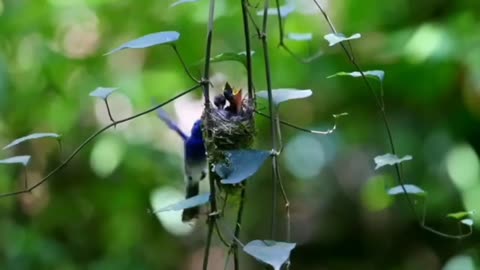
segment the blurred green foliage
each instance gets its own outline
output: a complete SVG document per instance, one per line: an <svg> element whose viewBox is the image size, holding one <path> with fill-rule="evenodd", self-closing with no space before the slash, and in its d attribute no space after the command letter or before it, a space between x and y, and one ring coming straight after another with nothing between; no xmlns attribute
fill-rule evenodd
<svg viewBox="0 0 480 270"><path fill-rule="evenodd" d="M403 198L391 199L382 192L395 184L392 171L385 169L374 171L373 157L389 152L386 134L373 99L361 80L345 77L326 78L340 71L355 71L338 47L330 48L322 37L330 31L310 0L296 0L297 10L286 19L286 33L314 33L312 42L285 41L298 56L309 57L320 51L321 56L308 64L301 64L278 46L278 21L270 17L269 40L274 88L313 89L312 98L285 103L280 110L284 119L302 126L319 129L331 127L331 114L348 112L332 135L318 136L284 128L285 150L281 159L282 174L291 200L293 238L298 244L292 255L292 269L443 269L473 269L480 266L477 228L471 238L460 241L447 240L420 229ZM45 139L23 144L1 154L1 158L23 154L33 155L28 170L28 179L32 185L56 166L87 137L109 121L103 103L87 95L98 86L119 87L119 92L111 96L112 111L117 119L140 111L157 101L166 100L192 85L171 48L163 46L142 50L127 50L106 57L102 54L129 40L154 32L174 30L182 34L176 45L196 76L201 75L198 63L204 56L208 0L171 7L167 1L59 0L0 0L0 143L6 145L14 139L35 132L54 132L62 134L63 150L55 142ZM480 2L476 0L323 1L337 29L347 35L362 33L362 38L352 42L358 60L365 69L385 70L385 104L399 155L413 155L413 160L403 165L403 175L407 182L420 186L428 192L428 224L440 230L456 234L460 228L446 214L480 207L480 170L478 154L480 147ZM204 224L201 220L190 234L177 235L149 211L155 194L172 194L183 190L181 141L158 120L150 115L108 131L83 150L68 166L31 194L0 199L0 269L200 269L204 243ZM242 238L245 242L269 236L271 171L266 167L249 183ZM239 1L217 1L213 54L245 51ZM246 73L242 64L221 62L212 65L212 80L217 91L226 80L239 87L246 87ZM168 106L168 110L175 111L179 121L191 121L200 114L199 91ZM24 170L2 164L0 171L0 191L4 193L21 189ZM255 87L264 90L265 82L260 43L252 36ZM268 121L258 117L259 136L255 147L262 149L270 148ZM212 269L222 269L226 252L217 241L212 254ZM262 269L249 257L242 255L244 269ZM282 231L283 211L279 204L279 230ZM227 210L226 219L233 217L234 208ZM167 187L174 191L154 193ZM260 108L266 108L266 102L259 101ZM480 218L474 215L473 219L480 225Z"/></svg>

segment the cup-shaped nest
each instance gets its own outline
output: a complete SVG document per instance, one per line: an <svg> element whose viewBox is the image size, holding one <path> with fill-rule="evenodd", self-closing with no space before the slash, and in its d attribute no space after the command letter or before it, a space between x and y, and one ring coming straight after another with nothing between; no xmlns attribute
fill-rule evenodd
<svg viewBox="0 0 480 270"><path fill-rule="evenodd" d="M254 105L245 100L242 103L242 108L237 112L232 112L227 109L211 107L208 111L205 111L202 117L205 124L204 127L208 129L203 131L208 133L205 137L208 150L211 152L222 152L227 150L242 149L250 148L254 141L255 135L254 110Z"/></svg>

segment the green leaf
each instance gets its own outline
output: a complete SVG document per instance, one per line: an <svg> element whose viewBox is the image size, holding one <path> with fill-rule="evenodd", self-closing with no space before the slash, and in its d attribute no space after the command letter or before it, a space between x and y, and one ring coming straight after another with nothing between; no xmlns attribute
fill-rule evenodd
<svg viewBox="0 0 480 270"><path fill-rule="evenodd" d="M287 38L291 40L298 41L309 41L313 39L313 34L311 33L288 33Z"/></svg>
<svg viewBox="0 0 480 270"><path fill-rule="evenodd" d="M463 211L459 212L451 213L447 214L447 217L452 218L458 220L460 220L470 216L474 214L474 211Z"/></svg>
<svg viewBox="0 0 480 270"><path fill-rule="evenodd" d="M289 259L291 251L295 248L296 244L294 243L278 242L266 240L253 240L243 247L243 251L252 256L258 260L271 266L276 270L280 270L283 264L285 264Z"/></svg>
<svg viewBox="0 0 480 270"><path fill-rule="evenodd" d="M427 193L422 189L417 186L409 184L407 184L403 185L404 189L405 187L406 193L411 194L423 196ZM396 195L403 194L405 193L402 187L402 186L396 186L388 190L388 194L391 195Z"/></svg>
<svg viewBox="0 0 480 270"><path fill-rule="evenodd" d="M182 4L196 2L199 0L180 0L178 1L177 1L170 5L170 7L174 7Z"/></svg>
<svg viewBox="0 0 480 270"><path fill-rule="evenodd" d="M305 90L291 89L273 89L272 92L272 98L274 103L278 106L282 102L294 99L302 99L308 97L312 95L312 91L309 89ZM261 98L266 99L268 99L268 92L266 91L259 91L256 95Z"/></svg>
<svg viewBox="0 0 480 270"><path fill-rule="evenodd" d="M215 62L234 61L242 63L246 68L246 52L244 51L245 52L233 53L235 52L230 52L222 53L210 58L210 61L214 63ZM251 51L251 56L253 56L255 52L256 51Z"/></svg>
<svg viewBox="0 0 480 270"><path fill-rule="evenodd" d="M401 158L399 158L395 155L387 153L387 154L379 156L374 157L374 161L376 164L375 170L387 165L394 165L405 161L412 160L412 156L408 155L405 156Z"/></svg>
<svg viewBox="0 0 480 270"><path fill-rule="evenodd" d="M357 39L361 38L361 34L357 33L349 37L346 37L344 34L340 33L330 33L324 36L324 38L329 42L329 46L333 46L341 42L351 40Z"/></svg>
<svg viewBox="0 0 480 270"><path fill-rule="evenodd" d="M150 47L158 45L166 44L174 42L178 40L180 36L179 32L173 31L166 31L164 32L160 32L149 34L134 40L128 42L116 48L105 54L106 55L112 54L125 49L138 49Z"/></svg>
<svg viewBox="0 0 480 270"><path fill-rule="evenodd" d="M364 71L363 73L365 77L370 78L378 79L381 82L383 82L384 78L384 71L380 70L371 70L369 71ZM362 77L362 74L360 72L356 71L354 72L339 72L335 74L329 76L326 78L331 78L339 76L361 77Z"/></svg>
<svg viewBox="0 0 480 270"><path fill-rule="evenodd" d="M155 210L155 213L159 212L170 211L177 211L202 205L208 202L210 197L210 193L203 193L205 194L200 194L182 201L167 206L157 210Z"/></svg>
<svg viewBox="0 0 480 270"><path fill-rule="evenodd" d="M296 8L295 7L294 3L291 2L293 1L289 1L289 3L280 7L280 16L283 18L287 17L290 14L294 12ZM275 16L278 14L277 9L276 7L272 8L268 8L267 13L268 16L275 15ZM257 11L257 16L263 16L264 14L264 9Z"/></svg>
<svg viewBox="0 0 480 270"><path fill-rule="evenodd" d="M227 184L237 184L243 181L256 173L270 155L270 151L254 150L234 150L232 151L228 151L226 152L228 160L229 160L228 164L218 164L215 166L217 174L224 176L220 183Z"/></svg>
<svg viewBox="0 0 480 270"><path fill-rule="evenodd" d="M23 166L27 166L28 162L29 163L31 156L27 155L22 155L20 156L16 156L0 160L0 164L22 164Z"/></svg>
<svg viewBox="0 0 480 270"><path fill-rule="evenodd" d="M108 97L110 95L119 88L111 88L101 87L97 87L94 91L90 92L89 96L101 98L101 99L106 100Z"/></svg>
<svg viewBox="0 0 480 270"><path fill-rule="evenodd" d="M17 145L26 141L31 140L43 138L59 138L60 136L59 134L53 133L34 133L29 135L16 139L3 148L3 150L4 150Z"/></svg>
<svg viewBox="0 0 480 270"><path fill-rule="evenodd" d="M466 225L471 227L471 225L472 227L474 223L473 219L468 218L466 219L462 219L460 222Z"/></svg>

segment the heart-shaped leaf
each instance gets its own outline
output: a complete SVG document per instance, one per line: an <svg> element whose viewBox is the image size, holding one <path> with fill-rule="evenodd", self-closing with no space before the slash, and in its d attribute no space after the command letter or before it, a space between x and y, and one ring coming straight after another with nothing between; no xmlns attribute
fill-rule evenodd
<svg viewBox="0 0 480 270"><path fill-rule="evenodd" d="M288 33L287 38L291 40L298 41L308 41L312 40L313 36L313 34L311 33Z"/></svg>
<svg viewBox="0 0 480 270"><path fill-rule="evenodd" d="M324 38L329 42L329 46L333 46L341 42L351 40L357 39L361 38L361 34L357 33L349 37L346 37L344 34L340 33L330 33L324 36Z"/></svg>
<svg viewBox="0 0 480 270"><path fill-rule="evenodd" d="M375 170L387 165L394 165L405 161L412 160L412 156L408 155L405 156L401 158L399 158L395 155L388 153L387 154L375 157L374 160L374 161L376 164Z"/></svg>
<svg viewBox="0 0 480 270"><path fill-rule="evenodd" d="M287 16L295 11L295 7L294 3L291 2L293 1L289 1L289 3L280 7L280 16L283 18L287 17ZM268 8L267 13L267 15L277 15L278 13L278 11L276 7L272 8ZM256 12L258 16L263 16L264 14L264 10L260 10Z"/></svg>
<svg viewBox="0 0 480 270"><path fill-rule="evenodd" d="M106 100L112 93L118 89L119 88L117 88L98 87L94 90L95 91L90 92L89 96L101 98L101 99Z"/></svg>
<svg viewBox="0 0 480 270"><path fill-rule="evenodd" d="M278 106L282 102L294 99L302 99L308 97L312 95L312 91L309 89L305 90L291 89L273 89L272 91L272 95L273 103ZM268 99L268 92L266 91L261 91L257 92L257 97Z"/></svg>
<svg viewBox="0 0 480 270"><path fill-rule="evenodd" d="M177 1L170 5L170 7L174 7L182 4L196 2L199 0L180 0L178 1Z"/></svg>
<svg viewBox="0 0 480 270"><path fill-rule="evenodd" d="M369 71L365 71L363 72L364 76L372 78L377 79L382 82L383 82L384 78L384 71L380 70L371 70ZM339 72L335 74L329 76L326 78L331 78L339 76L361 77L362 77L362 74L360 72L356 71L354 72Z"/></svg>
<svg viewBox="0 0 480 270"><path fill-rule="evenodd" d="M60 136L59 134L53 133L35 133L16 139L3 148L4 150L17 145L26 141L31 140L43 138L59 138Z"/></svg>
<svg viewBox="0 0 480 270"><path fill-rule="evenodd" d="M126 49L137 49L150 47L158 45L166 44L174 42L178 40L180 36L179 32L173 31L167 31L163 32L159 32L150 34L144 36L128 42L116 48L105 54L107 55Z"/></svg>
<svg viewBox="0 0 480 270"><path fill-rule="evenodd" d="M422 196L426 194L426 192L422 189L417 186L409 184L402 185L405 189L406 193L411 194L417 195L421 195ZM388 194L391 195L396 195L403 194L405 193L403 188L402 187L402 186L396 186L388 190Z"/></svg>
<svg viewBox="0 0 480 270"><path fill-rule="evenodd" d="M471 227L471 225L472 227L474 223L473 219L468 218L466 219L462 219L460 222L466 225Z"/></svg>
<svg viewBox="0 0 480 270"><path fill-rule="evenodd" d="M0 160L0 164L22 164L23 166L27 166L28 162L29 163L31 156L27 155L22 155L20 156L16 156Z"/></svg>
<svg viewBox="0 0 480 270"><path fill-rule="evenodd" d="M452 218L457 220L461 220L470 216L474 214L474 211L463 211L459 212L451 213L447 214L447 217Z"/></svg>
<svg viewBox="0 0 480 270"><path fill-rule="evenodd" d="M224 176L220 183L227 184L237 184L243 181L251 176L255 174L269 156L270 152L266 151L256 150L235 150L231 151L226 151L229 161L229 165L223 164L217 164L215 167L218 174Z"/></svg>
<svg viewBox="0 0 480 270"><path fill-rule="evenodd" d="M210 193L203 193L205 194L200 194L185 200L167 206L157 210L155 210L155 213L167 211L177 211L202 205L208 202L210 197Z"/></svg>
<svg viewBox="0 0 480 270"><path fill-rule="evenodd" d="M294 243L278 242L266 240L253 240L243 247L243 251L252 256L258 260L262 262L272 266L276 270L280 270L283 264L285 264L289 259L291 251L295 248L296 244Z"/></svg>

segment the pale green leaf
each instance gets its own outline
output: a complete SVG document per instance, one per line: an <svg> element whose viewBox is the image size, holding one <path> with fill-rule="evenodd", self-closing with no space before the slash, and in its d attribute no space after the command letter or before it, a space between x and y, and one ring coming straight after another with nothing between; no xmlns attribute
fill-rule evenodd
<svg viewBox="0 0 480 270"><path fill-rule="evenodd" d="M89 96L96 97L100 98L104 100L108 98L112 93L118 89L119 88L117 88L98 87L94 90L95 91L90 92Z"/></svg>
<svg viewBox="0 0 480 270"><path fill-rule="evenodd" d="M271 266L276 270L280 270L282 267L289 259L291 251L295 248L296 244L294 243L278 242L267 240L253 240L243 247L243 251L260 261Z"/></svg>
<svg viewBox="0 0 480 270"><path fill-rule="evenodd" d="M22 164L23 166L27 166L28 162L29 163L31 156L27 155L22 155L20 156L16 156L0 160L0 164Z"/></svg>
<svg viewBox="0 0 480 270"><path fill-rule="evenodd" d="M180 35L177 31L166 31L164 32L159 32L146 35L128 42L127 42L105 54L107 55L126 49L138 49L150 47L158 45L173 43L179 39Z"/></svg>
<svg viewBox="0 0 480 270"><path fill-rule="evenodd" d="M272 95L273 103L278 106L281 103L289 100L296 99L302 99L308 97L312 95L312 90L308 89L307 90L289 89L273 89L272 91ZM265 91L261 91L257 92L256 96L264 99L268 99L268 91L263 90Z"/></svg>
<svg viewBox="0 0 480 270"><path fill-rule="evenodd" d="M329 46L333 46L341 42L351 40L357 39L361 38L361 34L357 33L349 37L346 37L344 34L340 33L330 33L324 36L324 38L329 42Z"/></svg>
<svg viewBox="0 0 480 270"><path fill-rule="evenodd" d="M172 211L177 211L194 207L202 205L208 202L210 197L210 193L203 193L205 194L200 194L184 200L167 206L157 210L155 210L156 214L157 212Z"/></svg>
<svg viewBox="0 0 480 270"><path fill-rule="evenodd" d="M391 195L395 195L404 194L405 192L405 190L407 194L411 194L423 196L427 193L422 189L417 186L409 184L405 184L404 186L403 184L404 189L400 186L396 186L388 190L388 194Z"/></svg>
<svg viewBox="0 0 480 270"><path fill-rule="evenodd" d="M224 184L237 184L243 181L256 173L263 164L270 154L271 153L267 151L257 150L234 150L232 151L227 151L228 164L217 164L215 168L218 175L223 176L221 182Z"/></svg>
<svg viewBox="0 0 480 270"><path fill-rule="evenodd" d="M412 160L412 156L408 155L405 156L401 158L395 155L387 153L387 154L379 156L374 157L374 161L376 164L375 170L387 165L393 165L398 164L402 162Z"/></svg>
<svg viewBox="0 0 480 270"><path fill-rule="evenodd" d="M35 133L19 138L16 139L3 148L4 150L17 145L26 141L31 140L43 138L59 138L60 136L59 134L53 133Z"/></svg>

